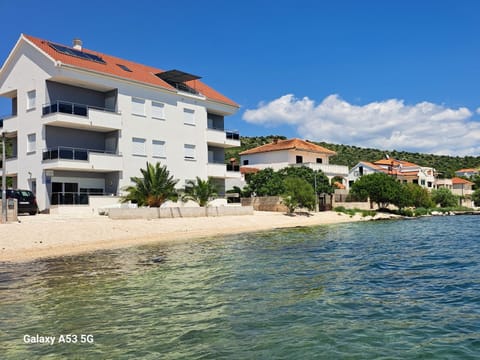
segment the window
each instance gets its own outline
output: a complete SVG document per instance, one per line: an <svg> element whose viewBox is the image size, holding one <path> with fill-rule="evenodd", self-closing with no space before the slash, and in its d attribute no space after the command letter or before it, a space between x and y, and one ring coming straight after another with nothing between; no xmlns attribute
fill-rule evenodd
<svg viewBox="0 0 480 360"><path fill-rule="evenodd" d="M161 119L165 119L164 106L164 105L165 104L153 101L152 102L152 118Z"/></svg>
<svg viewBox="0 0 480 360"><path fill-rule="evenodd" d="M117 64L117 66L121 68L123 70L127 72L131 72L133 71L129 69L126 65L122 64Z"/></svg>
<svg viewBox="0 0 480 360"><path fill-rule="evenodd" d="M134 98L132 96L132 114L138 115L145 116L145 101L144 99Z"/></svg>
<svg viewBox="0 0 480 360"><path fill-rule="evenodd" d="M27 92L27 110L30 110L35 108L36 98L36 90L32 90Z"/></svg>
<svg viewBox="0 0 480 360"><path fill-rule="evenodd" d="M425 186L426 183L424 179L421 180L421 185L424 186Z"/></svg>
<svg viewBox="0 0 480 360"><path fill-rule="evenodd" d="M249 165L249 160L243 160L243 165Z"/></svg>
<svg viewBox="0 0 480 360"><path fill-rule="evenodd" d="M157 157L166 158L165 141L156 140L152 140L152 155L153 157Z"/></svg>
<svg viewBox="0 0 480 360"><path fill-rule="evenodd" d="M323 163L323 159L321 158L316 158L316 163L321 163L319 164Z"/></svg>
<svg viewBox="0 0 480 360"><path fill-rule="evenodd" d="M195 160L195 145L187 144L185 144L184 147L184 158L187 160Z"/></svg>
<svg viewBox="0 0 480 360"><path fill-rule="evenodd" d="M184 108L184 123L188 125L195 125L195 111L191 109Z"/></svg>
<svg viewBox="0 0 480 360"><path fill-rule="evenodd" d="M31 153L36 151L36 134L34 133L32 134L28 134L27 137L27 153Z"/></svg>
<svg viewBox="0 0 480 360"><path fill-rule="evenodd" d="M303 157L301 156L296 156L296 161L297 165L299 163L303 163Z"/></svg>
<svg viewBox="0 0 480 360"><path fill-rule="evenodd" d="M136 137L132 138L132 154L137 155L146 155L146 151L145 146L146 140L141 138L134 138Z"/></svg>

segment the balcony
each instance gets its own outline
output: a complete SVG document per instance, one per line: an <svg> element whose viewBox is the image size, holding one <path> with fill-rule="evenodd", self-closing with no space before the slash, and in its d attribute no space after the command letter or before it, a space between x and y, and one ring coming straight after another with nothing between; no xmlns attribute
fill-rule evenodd
<svg viewBox="0 0 480 360"><path fill-rule="evenodd" d="M96 172L119 171L123 168L122 156L114 153L103 150L99 150L65 147L56 147L43 150L43 161L44 169L59 170L87 170Z"/></svg>
<svg viewBox="0 0 480 360"><path fill-rule="evenodd" d="M121 129L121 115L118 113L108 109L63 101L58 101L53 103L44 105L42 109L44 125L56 126L105 132Z"/></svg>
<svg viewBox="0 0 480 360"><path fill-rule="evenodd" d="M207 176L215 178L240 178L240 167L237 165L227 164L221 163L209 162L207 165Z"/></svg>
<svg viewBox="0 0 480 360"><path fill-rule="evenodd" d="M18 171L18 161L16 155L15 157L11 157L6 159L6 176L13 176L17 175ZM4 174L3 173L3 164L1 160L0 161L0 175Z"/></svg>
<svg viewBox="0 0 480 360"><path fill-rule="evenodd" d="M5 116L0 116L0 128L1 128L3 132L10 132L17 131L18 129L18 120L17 115L3 115Z"/></svg>
<svg viewBox="0 0 480 360"><path fill-rule="evenodd" d="M321 170L325 175L330 176L340 176L344 177L348 176L349 172L349 170L347 166L339 165L328 164L314 163L300 163L298 164L290 164L290 166L294 166L299 167L304 166L316 171Z"/></svg>
<svg viewBox="0 0 480 360"><path fill-rule="evenodd" d="M240 147L240 136L238 132L234 131L230 131L222 129L209 127L207 130L207 144L225 148L236 147Z"/></svg>

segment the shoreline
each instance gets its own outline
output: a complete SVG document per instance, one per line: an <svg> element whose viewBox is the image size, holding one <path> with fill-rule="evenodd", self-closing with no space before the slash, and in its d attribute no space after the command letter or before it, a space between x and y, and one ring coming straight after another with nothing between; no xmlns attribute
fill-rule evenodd
<svg viewBox="0 0 480 360"><path fill-rule="evenodd" d="M86 253L105 250L159 243L169 243L196 239L286 228L325 225L372 220L371 216L363 217L359 214L352 216L332 211L292 216L280 213L255 211L254 215L192 218L112 220L105 216L73 217L51 215L19 216L19 223L2 224L0 234L0 262L20 263L41 259ZM393 216L377 214L373 219L389 219Z"/></svg>

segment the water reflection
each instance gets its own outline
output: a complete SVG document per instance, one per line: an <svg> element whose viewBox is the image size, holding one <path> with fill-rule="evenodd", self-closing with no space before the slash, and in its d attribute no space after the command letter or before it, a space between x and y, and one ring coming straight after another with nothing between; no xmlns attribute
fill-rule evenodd
<svg viewBox="0 0 480 360"><path fill-rule="evenodd" d="M59 358L79 356L83 358L268 358L326 358L357 357L361 358L454 357L468 358L480 354L480 249L476 236L480 227L474 218L457 217L404 222L349 224L314 228L286 229L170 245L153 245L38 261L26 264L0 264L0 337L6 350L5 358L32 358L49 355ZM94 334L94 344L70 344L47 346L23 344L22 337L25 333L50 335L71 334ZM442 228L443 239L436 235L437 228Z"/></svg>

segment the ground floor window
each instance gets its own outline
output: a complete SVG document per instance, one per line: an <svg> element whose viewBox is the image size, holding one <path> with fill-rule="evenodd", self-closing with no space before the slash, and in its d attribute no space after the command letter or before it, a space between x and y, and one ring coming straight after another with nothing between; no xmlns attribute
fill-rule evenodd
<svg viewBox="0 0 480 360"><path fill-rule="evenodd" d="M79 183L71 182L52 182L51 203L53 205L88 205L88 196L96 194L96 195L100 195L104 194L104 188L80 188Z"/></svg>

